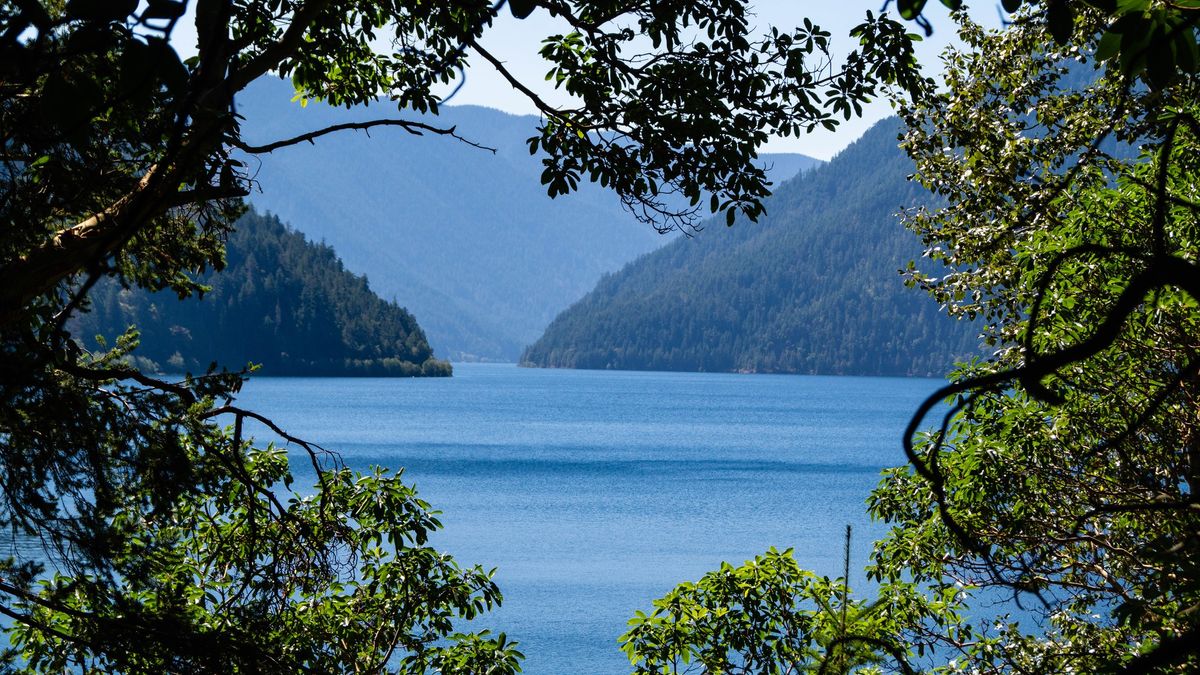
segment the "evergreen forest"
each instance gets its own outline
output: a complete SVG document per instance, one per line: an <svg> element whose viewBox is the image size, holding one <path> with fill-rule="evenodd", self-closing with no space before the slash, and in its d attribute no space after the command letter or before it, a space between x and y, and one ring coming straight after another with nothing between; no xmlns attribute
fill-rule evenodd
<svg viewBox="0 0 1200 675"><path fill-rule="evenodd" d="M202 295L180 300L174 292L124 288L112 279L100 283L91 293L92 311L79 315L74 333L78 336L102 336L108 345L132 326L138 330L141 344L132 355L147 368L171 372L202 372L213 362L233 369L256 363L264 375L348 376L449 376L452 368L448 362L436 359L421 327L407 310L372 293L366 278L346 270L332 247L307 241L302 233L289 229L276 216L250 211L239 219L226 244L226 267L222 272L202 274L198 281L210 289Z"/></svg>
<svg viewBox="0 0 1200 675"><path fill-rule="evenodd" d="M878 124L829 163L813 168L779 187L766 203L767 213L759 223L739 222L729 229L715 219L693 238L682 238L604 278L591 293L554 319L543 337L525 351L521 363L530 366L598 369L715 371L855 375L941 375L955 363L979 352L978 327L945 317L922 293L904 286L899 272L921 255L920 241L896 225L895 212L929 201L929 194L905 178L914 171L912 163L896 145L901 123L892 118Z"/></svg>

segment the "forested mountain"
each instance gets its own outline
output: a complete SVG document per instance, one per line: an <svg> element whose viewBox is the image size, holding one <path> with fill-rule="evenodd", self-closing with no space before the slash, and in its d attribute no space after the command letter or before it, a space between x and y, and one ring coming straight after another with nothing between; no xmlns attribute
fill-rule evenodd
<svg viewBox="0 0 1200 675"><path fill-rule="evenodd" d="M262 375L345 375L446 376L451 374L450 363L435 358L422 330L407 310L372 293L366 278L347 271L330 246L308 242L302 234L288 229L276 216L249 213L242 217L227 243L227 269L201 279L212 290L203 297L180 301L174 293L124 289L111 280L97 285L91 294L93 309L79 318L72 331L88 343L93 335L103 335L109 344L131 324L138 326L142 342L134 355L169 371L203 372L213 360L234 370L252 362L262 364Z"/></svg>
<svg viewBox="0 0 1200 675"><path fill-rule="evenodd" d="M443 107L440 116L427 118L383 104L352 112L313 102L301 108L288 81L259 81L238 99L247 143L267 143L345 121L384 118L419 119L440 127L454 127L460 135L496 149L494 154L445 137L428 134L418 137L396 128L339 132L247 160L261 191L249 199L316 240L333 244L349 269L366 274L381 296L399 298L419 317L433 344L452 359L517 360L523 347L537 338L555 315L593 287L600 276L669 241L647 226L636 222L607 191L587 185L580 192L550 201L539 181L543 167L525 144L539 120L478 107ZM774 180L788 177L818 161L798 155L770 155L762 157Z"/></svg>
<svg viewBox="0 0 1200 675"><path fill-rule="evenodd" d="M695 239L682 238L630 264L618 273L604 277L592 292L558 316L521 358L524 365L551 367L885 375L944 374L954 360L978 352L977 328L941 316L935 303L919 291L904 287L898 271L921 253L920 241L901 227L894 216L898 209L918 204L929 195L906 179L913 165L897 147L898 120L882 121L831 161L781 186L767 204L768 214L760 223L737 222L731 229L713 222Z"/></svg>

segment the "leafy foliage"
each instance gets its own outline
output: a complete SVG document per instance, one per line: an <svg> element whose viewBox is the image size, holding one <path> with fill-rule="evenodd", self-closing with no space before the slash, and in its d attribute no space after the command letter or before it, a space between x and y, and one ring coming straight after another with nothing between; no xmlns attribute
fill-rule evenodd
<svg viewBox="0 0 1200 675"><path fill-rule="evenodd" d="M760 224L707 230L690 239L681 239L602 280L593 292L556 318L543 337L523 354L523 364L551 367L772 372L872 375L926 375L943 372L956 361L978 353L977 327L945 320L924 298L903 288L898 271L921 251L912 238L895 225L895 210L929 201L929 195L906 183L913 165L896 146L899 124L891 120L880 123L830 162L784 184L767 204L771 212Z"/></svg>
<svg viewBox="0 0 1200 675"><path fill-rule="evenodd" d="M243 453L241 465L204 473L213 481L205 492L188 490L166 509L117 515L113 524L128 537L114 542L104 555L126 586L118 599L94 594L73 575L58 573L41 578L27 590L4 589L20 598L12 608L27 617L12 630L15 648L27 660L20 669L35 672L77 669L87 672L341 671L350 667L374 671L388 665L394 653L404 654L399 672L424 672L433 664L465 660L513 673L521 656L503 637L450 635L454 618L470 619L499 602L500 594L489 574L478 568L460 569L449 557L426 546L427 535L439 526L426 505L397 476L353 474L345 469L323 472L320 496L291 496L284 501L271 492L247 491L242 473L262 486L287 481L288 459L282 449L270 448ZM238 456L227 434L212 438L228 456ZM447 636L452 641L436 646L428 643ZM330 516L347 513L352 522ZM478 655L486 645L491 653Z"/></svg>
<svg viewBox="0 0 1200 675"><path fill-rule="evenodd" d="M1154 89L1168 88L1177 78L1200 73L1200 47L1196 30L1200 15L1200 5L1194 2L1164 2L1153 0L1001 0L1003 8L1017 24L1033 23L1046 32L1056 46L1067 47L1072 44L1081 25L1097 32L1095 60L1131 79L1140 79ZM934 27L922 14L928 0L897 0L897 8L903 18L916 21L929 35ZM964 7L962 0L941 0L942 4L954 11Z"/></svg>
<svg viewBox="0 0 1200 675"><path fill-rule="evenodd" d="M425 543L439 522L398 476L352 474L332 453L287 435L264 418L227 402L241 381L236 375L215 374L164 384L120 365L125 344L104 356L62 366L53 389L35 380L4 389L4 517L13 538L45 542L43 555L4 559L1 585L14 641L7 665L19 672L72 669L88 672L190 672L220 670L378 669L395 653L406 658L404 672L423 672L430 659L450 658L482 637L447 641L455 618L468 619L501 600L489 574L477 568L464 570ZM292 493L288 456L278 448L253 449L242 433L245 420L261 421L303 452L320 477L314 493ZM32 424L33 420L64 419L64 411L104 419L104 426ZM497 668L518 656L509 642L495 652Z"/></svg>
<svg viewBox="0 0 1200 675"><path fill-rule="evenodd" d="M503 674L518 669L519 654L501 635L453 635L453 620L471 618L500 599L484 572L460 569L423 544L433 524L424 505L394 479L351 476L331 457L233 403L243 378L214 369L176 381L159 380L126 363L130 341L98 353L83 349L67 327L100 279L184 297L202 290L199 276L224 267L224 243L253 181L244 159L343 130L386 126L455 138L455 130L415 120L385 119L320 129L254 146L243 139L235 99L253 82L272 73L292 77L300 96L350 106L386 95L401 110L437 113L443 91L475 54L509 74L479 43L503 5L480 0L453 3L307 0L194 0L197 55L183 63L169 43L178 21L189 12L186 0L127 2L17 0L0 3L0 219L0 526L42 544L43 556L24 552L0 566L0 612L12 620L18 645L8 657L15 669L54 668L128 672L472 669ZM517 9L552 11L573 29L543 44L557 83L576 97L574 107L551 108L514 77L510 82L539 106L546 120L530 147L545 153L543 181L552 195L573 190L584 176L611 189L641 216L667 227L690 225L696 211L665 209L659 195L676 191L695 205L701 192L713 194L712 210L757 216L766 190L764 173L750 161L762 139L850 116L883 79L917 91L909 42L901 25L871 16L859 30L865 45L840 68L828 61L827 36L814 26L753 38L741 0L607 2L540 0ZM283 456L251 446L241 434L245 419L257 419L310 456L319 479L314 495L292 494ZM657 47L648 53L639 34Z"/></svg>
<svg viewBox="0 0 1200 675"><path fill-rule="evenodd" d="M1080 87L1062 60L1067 54L1087 65L1099 61L1105 17L1094 12L1078 14L1069 52L1046 52L1048 26L1030 22L993 37L967 22L961 31L970 50L950 57L949 90L910 109L907 145L923 182L948 199L946 208L912 212L907 223L923 235L948 274L911 276L956 313L985 317L995 355L960 371L938 397L950 396L953 410L940 430L911 440L912 467L889 472L872 505L874 514L903 525L879 546L876 572L885 579L906 576L933 584L958 583L1022 594L1046 623L1044 636L1009 626L975 645L947 640L981 667L1092 671L1119 666L1131 672L1196 668L1196 605L1200 602L1194 448L1200 284L1200 212L1196 208L1197 80L1187 72L1175 73L1168 86L1136 87L1115 68ZM1142 149L1137 158L1105 151L1107 138ZM913 422L914 428L936 401L927 402Z"/></svg>
<svg viewBox="0 0 1200 675"><path fill-rule="evenodd" d="M542 179L551 197L573 191L583 177L614 189L635 216L664 228L691 226L705 197L712 212L723 212L729 225L739 212L754 221L762 212L761 200L769 194L763 170L751 164L757 149L773 134L790 136L819 127L835 128L838 116L849 120L875 92L875 82L885 80L915 91L926 85L913 68L912 43L899 24L871 14L855 31L865 46L850 53L839 71L830 70L830 35L809 21L787 33L774 28L761 38L751 38L748 8L738 0L716 0L705 3L636 4L631 7L608 2L582 3L574 8L562 2L545 2L548 12L565 20L573 31L547 38L540 53L552 66L546 77L583 104L571 111L556 111L534 97L539 109L549 116L540 137L530 139L530 152L547 152ZM637 24L637 31L610 20L622 13ZM691 206L680 209L666 195L681 195ZM645 53L637 44L648 38L654 50ZM614 59L627 47L638 54Z"/></svg>
<svg viewBox="0 0 1200 675"><path fill-rule="evenodd" d="M345 270L331 247L307 242L302 234L288 230L278 219L250 212L239 219L227 242L225 269L196 279L208 288L202 299L181 300L172 293L136 291L112 282L98 284L90 293L91 311L81 314L71 328L76 335L102 335L111 341L132 325L138 327L140 344L133 356L153 361L152 368L174 372L201 372L213 361L229 364L259 364L266 375L450 375L450 364L433 358L432 350L412 315L393 303L385 302L372 293L365 279Z"/></svg>
<svg viewBox="0 0 1200 675"><path fill-rule="evenodd" d="M799 568L790 549L782 552L773 549L738 567L726 563L697 582L684 582L655 602L652 614L638 613L629 621L630 629L620 640L637 674L688 672L690 666L707 673L749 674L881 672L882 667L893 664L906 671L909 646L898 640L905 628L932 616L943 621L956 619L957 595L954 591L932 603L907 584L885 585L872 603L851 600L845 579L830 580Z"/></svg>

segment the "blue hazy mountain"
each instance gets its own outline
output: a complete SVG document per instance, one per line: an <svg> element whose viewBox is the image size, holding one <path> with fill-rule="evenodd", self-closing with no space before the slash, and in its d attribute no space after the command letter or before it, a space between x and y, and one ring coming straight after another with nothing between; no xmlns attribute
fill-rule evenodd
<svg viewBox="0 0 1200 675"><path fill-rule="evenodd" d="M238 99L246 141L253 144L278 140L337 123L385 117L419 119L438 126L454 127L461 136L496 149L494 154L442 136L415 136L393 127L341 132L248 159L261 191L249 198L259 209L268 210L313 239L333 245L349 269L367 276L376 292L407 307L417 317L438 353L457 359L516 360L524 346L536 339L554 316L593 287L602 275L670 241L626 214L613 194L588 185L578 193L550 201L540 183L541 161L529 155L526 139L533 135L538 119L472 106L446 106L438 117L422 117L381 103L362 110L347 111L314 102L302 108L287 81L259 82ZM819 162L801 155L765 155L762 160L777 181Z"/></svg>
<svg viewBox="0 0 1200 675"><path fill-rule="evenodd" d="M947 318L926 294L904 286L898 271L922 254L920 240L900 226L896 212L929 200L929 194L906 178L914 170L911 162L897 146L900 123L893 119L881 122L829 162L781 185L767 204L768 213L758 224L739 222L729 229L714 221L697 237L678 239L602 279L589 294L558 316L522 357L525 365L550 367L880 375L943 375L954 361L979 352L978 327Z"/></svg>

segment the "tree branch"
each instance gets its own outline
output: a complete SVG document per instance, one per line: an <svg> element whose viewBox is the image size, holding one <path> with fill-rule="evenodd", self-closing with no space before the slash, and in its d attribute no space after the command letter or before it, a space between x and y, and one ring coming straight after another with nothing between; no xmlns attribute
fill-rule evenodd
<svg viewBox="0 0 1200 675"><path fill-rule="evenodd" d="M1016 381L1036 398L1057 402L1059 396L1042 384L1042 380L1067 365L1087 359L1114 343L1129 316L1139 307L1150 291L1174 285L1200 301L1200 267L1182 258L1166 256L1150 262L1149 268L1133 277L1101 324L1089 338L1051 354L1043 355L1029 354L1025 364L1009 369L963 380L943 387L925 400L910 420L903 439L904 451L914 470L930 484L941 520L960 545L983 558L990 567L993 561L989 547L981 538L971 535L952 513L938 462L951 420L981 393L1000 390ZM928 452L928 464L917 455L913 440L918 428L934 406L950 397L968 395L947 412Z"/></svg>
<svg viewBox="0 0 1200 675"><path fill-rule="evenodd" d="M279 63L301 47L305 34L312 23L332 0L310 0L293 13L290 23L280 40L265 49L242 66L233 71L225 81L231 93L241 91L253 81L277 67Z"/></svg>
<svg viewBox="0 0 1200 675"><path fill-rule="evenodd" d="M398 119L381 119L364 122L341 123L299 135L292 138L257 146L247 144L239 140L234 140L233 145L243 151L252 154L262 154L304 142L313 143L318 137L345 130L368 130L375 127L387 126L400 127L412 135L421 136L427 132L437 135L448 136L475 148L496 153L496 149L470 140L458 134L455 127L436 127L425 123Z"/></svg>
<svg viewBox="0 0 1200 675"><path fill-rule="evenodd" d="M479 54L492 65L503 78L515 89L524 95L545 115L559 119L564 119L564 112L550 105L518 79L512 75L500 60L485 49L472 37L468 42L471 48Z"/></svg>
<svg viewBox="0 0 1200 675"><path fill-rule="evenodd" d="M1132 675L1152 672L1181 662L1197 654L1197 645L1200 640L1200 627L1194 626L1189 630L1172 637L1162 639L1151 651L1141 654L1127 662L1117 671L1115 675Z"/></svg>

